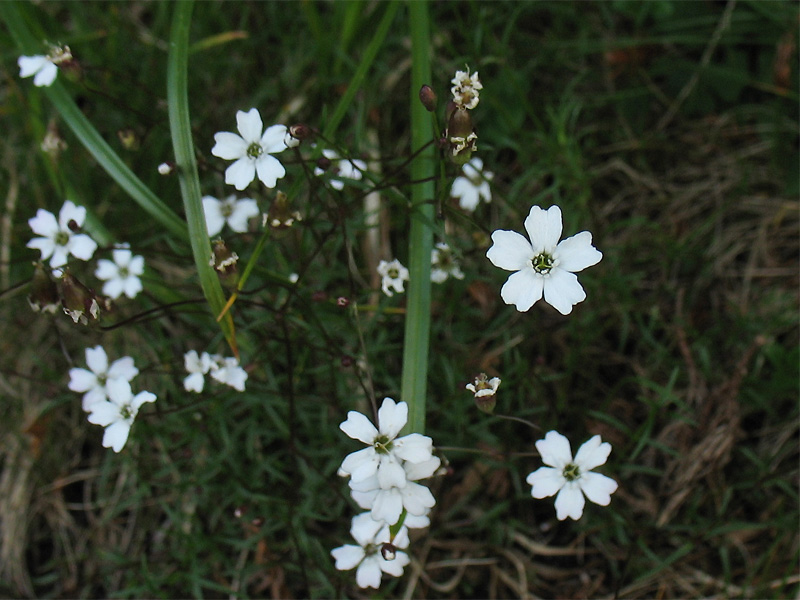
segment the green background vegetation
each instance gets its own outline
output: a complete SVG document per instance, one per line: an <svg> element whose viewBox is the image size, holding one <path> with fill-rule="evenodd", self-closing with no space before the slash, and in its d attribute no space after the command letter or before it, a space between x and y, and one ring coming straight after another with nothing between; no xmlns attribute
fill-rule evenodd
<svg viewBox="0 0 800 600"><path fill-rule="evenodd" d="M797 5L790 2L455 2L430 4L432 87L446 100L455 69L479 70L484 89L475 115L482 161L494 174L492 203L467 216L445 197L457 168L448 164L436 188L443 215L433 226L461 255L466 279L434 286L426 428L449 462L449 473L430 482L437 500L430 527L412 540L412 563L401 580L386 579L376 597L796 597L798 582L798 190ZM381 258L408 258L410 27L403 5L335 131L328 121L358 69L389 4L378 2L202 2L193 11L188 77L189 107L203 193L223 197L225 162L210 156L214 132L233 130L235 111L258 107L266 124L303 122L324 132L340 153L374 160L382 207L377 236L369 236L364 207L365 184L332 191L308 175L314 165L287 151L280 156L289 173L279 184L305 219L293 229L272 233L232 314L248 380L245 394L210 383L200 397L182 391L183 353L189 349L230 352L202 297L189 244L146 214L88 155L43 92L18 76L18 50L7 28L0 30L2 230L0 372L0 595L55 597L364 597L351 572L337 572L328 551L349 541L350 518L358 511L336 466L359 445L337 430L349 409L369 412L369 398L400 397L405 296L382 297L372 267ZM156 165L173 157L166 98L167 54L174 3L50 2L19 8L38 40L69 44L82 70L58 75L75 103L135 174L183 219L179 180L157 175ZM56 212L67 197L91 211L89 229L101 242L126 241L147 260L144 295L119 303L96 327L76 327L65 315L35 316L24 300L36 253L25 248L37 207ZM589 297L566 318L541 302L525 315L503 304L498 292L507 275L484 259L491 230L520 229L531 204L562 206L565 236L589 229L605 259L580 277ZM557 522L552 500L533 500L523 477L541 464L532 444L553 427L578 444L598 433L615 448L602 471L621 484L607 509L589 504L580 522ZM140 413L125 450L118 455L99 446L103 430L87 423L78 396L67 389L69 367L84 366L84 348L102 343L112 359L131 354L142 371L134 384L159 396ZM478 412L463 385L481 371L502 377L496 413L529 420L542 430ZM227 242L246 262L262 233L225 232ZM55 126L70 147L55 160L38 149L47 128ZM247 191L267 211L274 193L255 183ZM77 264L72 273L96 287L91 265ZM131 149L119 141L124 130L137 140ZM301 274L296 288L286 282L292 271Z"/></svg>

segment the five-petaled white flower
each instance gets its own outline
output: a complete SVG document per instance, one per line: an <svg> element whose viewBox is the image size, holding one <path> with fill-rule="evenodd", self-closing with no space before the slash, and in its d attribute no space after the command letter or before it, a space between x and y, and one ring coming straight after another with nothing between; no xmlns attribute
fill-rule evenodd
<svg viewBox="0 0 800 600"><path fill-rule="evenodd" d="M108 399L93 403L88 407L89 413L88 422L106 427L102 444L106 448L111 447L115 452L119 452L125 444L129 435L130 429L141 406L145 403L156 401L156 395L145 390L133 396L130 384L125 379L114 379L108 381L106 385L108 395Z"/></svg>
<svg viewBox="0 0 800 600"><path fill-rule="evenodd" d="M585 503L584 496L598 505L607 506L610 502L610 495L618 489L618 483L605 475L591 472L596 466L604 465L613 447L607 442L601 443L601 437L597 434L582 445L573 459L569 442L566 437L555 431L549 431L543 440L537 441L535 445L547 467L541 467L527 476L526 480L532 487L531 493L534 498L541 499L558 493L555 502L558 520L564 520L568 517L577 520L582 516Z"/></svg>
<svg viewBox="0 0 800 600"><path fill-rule="evenodd" d="M477 71L470 75L468 67L466 71L457 71L454 78L450 81L453 85L451 89L454 103L459 107L467 109L472 109L476 107L479 101L479 92L483 87L479 79Z"/></svg>
<svg viewBox="0 0 800 600"><path fill-rule="evenodd" d="M409 270L401 264L397 258L389 262L381 260L377 268L378 273L382 276L382 291L388 296L393 296L392 288L399 293L404 292L404 282L409 280Z"/></svg>
<svg viewBox="0 0 800 600"><path fill-rule="evenodd" d="M226 222L233 231L240 233L248 231L248 219L260 214L257 203L254 199L248 198L237 199L235 195L231 195L222 201L212 196L203 196L202 201L209 236L213 237L221 231Z"/></svg>
<svg viewBox="0 0 800 600"><path fill-rule="evenodd" d="M475 157L462 166L462 175L455 178L451 189L450 196L459 199L459 206L470 213L476 209L481 200L487 203L491 201L491 190L489 184L495 174L483 170L483 162L479 157Z"/></svg>
<svg viewBox="0 0 800 600"><path fill-rule="evenodd" d="M243 368L239 366L239 361L234 357L229 357L219 360L218 358L216 363L212 365L209 373L212 378L233 388L240 392L245 390L245 383L248 378L248 374Z"/></svg>
<svg viewBox="0 0 800 600"><path fill-rule="evenodd" d="M430 277L432 282L437 283L442 283L450 276L460 280L464 278L464 274L460 268L455 254L448 244L444 243L436 243L431 255L431 270Z"/></svg>
<svg viewBox="0 0 800 600"><path fill-rule="evenodd" d="M113 262L106 259L99 259L95 273L97 278L105 281L102 289L103 293L113 299L117 299L124 293L127 297L132 299L143 289L140 277L144 272L144 258L140 256L134 256L130 250L122 248L113 250Z"/></svg>
<svg viewBox="0 0 800 600"><path fill-rule="evenodd" d="M86 348L85 353L86 363L89 369L73 368L69 371L70 378L69 389L76 392L84 393L82 405L84 411L88 411L90 406L97 402L104 401L108 398L107 383L113 380L121 380L130 382L139 372L135 365L132 357L126 356L116 360L109 366L107 354L102 346L99 345L93 348Z"/></svg>
<svg viewBox="0 0 800 600"><path fill-rule="evenodd" d="M193 391L199 393L203 391L205 381L203 376L208 373L211 368L216 366L217 361L223 358L219 355L212 356L204 351L200 357L195 350L191 350L184 354L184 361L186 370L189 374L184 380L183 384L186 391Z"/></svg>
<svg viewBox="0 0 800 600"><path fill-rule="evenodd" d="M357 159L341 159L335 151L328 149L322 150L324 157L331 161L331 165L327 171L331 173L330 186L337 190L342 190L346 180L361 180L363 171L367 170L367 165L363 160ZM323 175L326 171L317 166L314 171L315 176Z"/></svg>
<svg viewBox="0 0 800 600"><path fill-rule="evenodd" d="M335 560L336 570L350 570L357 567L356 574L356 581L360 588L379 588L383 572L396 577L402 576L404 567L409 564L410 560L407 554L399 549L407 549L409 542L408 529L405 525L401 527L389 547L390 535L389 526L384 523L374 520L368 511L353 518L350 533L359 545L348 544L334 549L330 552Z"/></svg>
<svg viewBox="0 0 800 600"><path fill-rule="evenodd" d="M395 403L392 398L385 398L378 412L378 428L364 415L355 411L349 411L347 419L339 425L340 429L350 437L365 443L368 447L350 454L344 459L339 472L343 475L351 475L351 481L359 482L376 474L381 488L402 487L406 484L406 474L400 462L420 463L430 459L432 455L432 438L416 433L412 433L400 438L396 437L407 421L408 413L408 405L404 402Z"/></svg>
<svg viewBox="0 0 800 600"><path fill-rule="evenodd" d="M82 206L76 206L71 200L66 200L59 212L58 220L52 213L43 209L38 209L36 216L28 220L29 225L34 233L43 237L36 237L27 242L27 247L40 250L42 260L50 258L50 268L57 268L65 265L70 254L84 261L89 260L98 246L87 234L75 233L84 223L86 216L86 209Z"/></svg>
<svg viewBox="0 0 800 600"><path fill-rule="evenodd" d="M520 312L528 311L533 304L544 296L544 300L564 315L570 314L573 306L585 299L586 295L575 273L600 262L603 254L592 246L592 235L587 230L559 242L562 231L562 215L559 206L552 206L546 211L534 205L524 223L530 241L515 231L497 230L492 235L493 244L487 252L487 257L496 267L515 272L511 275L501 289L501 296L506 304L514 304Z"/></svg>
<svg viewBox="0 0 800 600"><path fill-rule="evenodd" d="M473 383L466 384L466 389L472 392L476 398L481 398L487 396L495 395L502 380L498 377L494 377L488 379L486 373L482 373L476 377Z"/></svg>
<svg viewBox="0 0 800 600"><path fill-rule="evenodd" d="M285 167L272 155L287 149L285 139L288 129L283 125L272 125L262 132L264 124L256 107L247 112L237 111L236 118L239 135L229 132L219 132L215 134L215 145L211 151L213 155L226 160L235 160L233 164L226 169L225 182L235 186L237 190L244 190L256 176L269 188L275 188L278 179L285 175Z"/></svg>

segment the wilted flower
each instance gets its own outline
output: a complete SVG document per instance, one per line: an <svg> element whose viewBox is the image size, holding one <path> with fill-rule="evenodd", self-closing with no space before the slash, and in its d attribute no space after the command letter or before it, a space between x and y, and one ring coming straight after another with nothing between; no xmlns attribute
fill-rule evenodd
<svg viewBox="0 0 800 600"><path fill-rule="evenodd" d="M248 112L237 111L237 127L239 135L229 132L219 132L215 134L215 146L211 149L212 154L225 160L236 160L233 164L226 169L225 182L235 186L237 190L244 190L256 176L269 188L274 188L278 179L285 175L285 168L273 155L287 149L286 141L287 129L284 125L274 125L269 127L262 133L263 125L259 112L255 107Z"/></svg>
<svg viewBox="0 0 800 600"><path fill-rule="evenodd" d="M88 422L106 427L102 444L106 448L111 447L115 452L119 452L124 446L129 435L130 429L141 406L145 403L156 401L156 395L150 392L143 391L134 396L129 383L123 379L111 379L106 384L108 399L93 403L88 408L89 413Z"/></svg>
<svg viewBox="0 0 800 600"><path fill-rule="evenodd" d="M432 250L431 261L431 280L435 283L442 283L450 276L459 279L463 279L464 275L459 266L454 253L446 243L437 243Z"/></svg>
<svg viewBox="0 0 800 600"><path fill-rule="evenodd" d="M144 272L144 258L140 256L134 256L130 250L125 248L112 250L113 262L106 259L98 260L95 276L105 282L102 289L103 293L113 299L117 299L124 293L127 297L132 299L143 289L140 277Z"/></svg>
<svg viewBox="0 0 800 600"><path fill-rule="evenodd" d="M31 284L31 291L28 297L29 306L36 312L48 312L54 315L61 307L61 302L56 283L44 267L41 262L37 262Z"/></svg>
<svg viewBox="0 0 800 600"><path fill-rule="evenodd" d="M248 231L248 220L260 214L257 203L254 199L248 198L237 199L235 195L231 195L221 201L212 196L203 196L202 201L208 233L211 238L221 232L226 222L233 231L241 233Z"/></svg>
<svg viewBox="0 0 800 600"><path fill-rule="evenodd" d="M409 270L401 264L396 258L390 262L381 260L377 268L378 273L382 276L382 290L386 295L391 297L394 293L391 288L396 292L400 293L404 292L404 282L409 280Z"/></svg>
<svg viewBox="0 0 800 600"><path fill-rule="evenodd" d="M501 289L501 296L507 304L514 304L520 312L528 311L534 303L544 296L545 301L565 315L571 312L574 305L584 300L586 295L575 273L600 262L602 254L592 246L592 234L585 231L559 242L562 231L562 216L559 206L552 206L546 211L537 206L533 206L524 224L531 241L514 231L498 230L492 234L493 245L487 252L487 257L496 267L515 272L511 275Z"/></svg>
<svg viewBox="0 0 800 600"><path fill-rule="evenodd" d="M66 200L59 212L58 220L53 214L43 209L38 209L36 216L28 220L29 225L35 234L42 236L31 239L27 244L28 248L40 249L42 261L50 257L50 268L56 268L65 265L70 254L84 261L89 260L98 246L87 234L75 233L81 229L86 217L86 209L82 206L76 206L71 200Z"/></svg>
<svg viewBox="0 0 800 600"><path fill-rule="evenodd" d="M555 501L558 520L564 520L569 517L576 521L582 516L585 503L584 496L598 505L607 506L610 502L610 495L619 488L617 482L604 475L590 472L596 467L605 463L613 447L607 442L601 443L601 437L596 435L582 445L573 460L569 440L556 431L549 431L544 439L536 442L536 446L546 467L541 467L527 476L526 480L532 487L531 493L533 497L539 499L558 494Z"/></svg>
<svg viewBox="0 0 800 600"><path fill-rule="evenodd" d="M483 171L483 162L479 157L474 157L462 167L462 175L454 179L450 194L452 198L458 198L460 207L465 210L472 212L476 209L482 199L487 203L491 201L491 192L489 184L493 177L493 172Z"/></svg>
<svg viewBox="0 0 800 600"><path fill-rule="evenodd" d="M64 312L72 318L73 322L87 325L90 320L94 321L98 319L102 308L109 308L107 299L97 296L94 291L88 288L66 270L59 281L60 296Z"/></svg>
<svg viewBox="0 0 800 600"><path fill-rule="evenodd" d="M85 353L86 363L89 369L73 368L69 371L70 381L68 386L71 391L84 393L82 405L84 411L88 411L90 406L96 402L105 401L108 396L107 382L117 379L123 380L128 382L132 381L140 371L135 367L133 357L127 356L117 359L109 367L107 354L102 346L99 345L93 348L86 348Z"/></svg>

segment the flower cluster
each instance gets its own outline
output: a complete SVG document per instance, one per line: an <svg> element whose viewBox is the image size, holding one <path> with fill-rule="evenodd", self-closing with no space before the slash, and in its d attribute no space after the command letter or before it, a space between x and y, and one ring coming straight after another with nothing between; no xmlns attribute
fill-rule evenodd
<svg viewBox="0 0 800 600"><path fill-rule="evenodd" d="M134 396L130 383L139 373L132 358L128 356L116 360L109 365L107 355L103 347L98 345L94 348L87 348L85 353L88 369L74 368L69 371L70 381L68 386L70 390L84 393L82 404L83 410L89 413L88 422L105 427L102 445L117 452L123 448L128 438L131 427L140 408L145 403L154 402L157 396L145 390Z"/></svg>
<svg viewBox="0 0 800 600"><path fill-rule="evenodd" d="M227 385L241 392L245 390L245 383L248 377L247 372L239 365L239 361L233 357L224 357L218 354L211 355L204 351L200 356L195 350L191 350L184 354L185 369L189 374L183 381L185 390L199 393L203 391L205 383L205 375L209 374L214 380Z"/></svg>
<svg viewBox="0 0 800 600"><path fill-rule="evenodd" d="M405 402L397 403L390 398L385 398L378 412L378 428L362 413L350 411L347 420L340 424L340 429L350 437L367 444L367 448L348 454L338 471L341 476L349 476L351 495L358 505L369 512L354 519L352 533L362 550L346 546L332 551L338 569L345 570L358 566L357 583L362 587L378 587L381 571L397 576L402 574L403 562L388 566L375 557L379 545L388 544L404 548L397 540L400 534L393 540L388 539L389 528L402 520L405 527L424 527L428 525L428 513L435 504L435 499L427 487L416 482L434 475L441 463L440 459L432 454L432 439L415 432L398 438L398 434L407 422L408 406ZM391 552L392 559L397 560L397 554Z"/></svg>

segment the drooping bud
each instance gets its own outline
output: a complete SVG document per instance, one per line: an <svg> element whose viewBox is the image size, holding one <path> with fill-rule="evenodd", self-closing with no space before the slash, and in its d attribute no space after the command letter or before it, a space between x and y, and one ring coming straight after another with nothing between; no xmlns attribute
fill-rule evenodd
<svg viewBox="0 0 800 600"><path fill-rule="evenodd" d="M292 226L295 222L303 219L298 211L292 211L289 199L285 193L278 191L269 211L264 217L264 225L268 225L272 228L277 229L285 229Z"/></svg>
<svg viewBox="0 0 800 600"><path fill-rule="evenodd" d="M225 286L231 288L236 286L238 282L239 276L237 268L238 259L238 255L228 248L224 240L217 239L212 242L212 256L209 263L218 273L221 283Z"/></svg>
<svg viewBox="0 0 800 600"><path fill-rule="evenodd" d="M387 542L382 544L380 551L382 556L384 560L389 561L393 561L396 557L397 548L392 544Z"/></svg>
<svg viewBox="0 0 800 600"><path fill-rule="evenodd" d="M60 280L60 295L64 312L72 318L73 322L87 325L89 321L96 321L99 317L102 302L102 306L107 308L106 299L98 298L93 290L89 289L66 270Z"/></svg>
<svg viewBox="0 0 800 600"><path fill-rule="evenodd" d="M428 84L422 86L419 92L419 97L421 102L428 112L432 112L436 109L438 98L435 92Z"/></svg>
<svg viewBox="0 0 800 600"><path fill-rule="evenodd" d="M492 414L496 404L496 392L501 382L500 377L494 377L489 379L485 373L482 373L474 379L474 383L467 384L465 387L473 393L475 402L478 409L488 414Z"/></svg>
<svg viewBox="0 0 800 600"><path fill-rule="evenodd" d="M288 128L284 141L285 145L289 148L297 147L301 142L311 137L312 133L311 129L306 124L295 124Z"/></svg>
<svg viewBox="0 0 800 600"><path fill-rule="evenodd" d="M60 299L56 283L44 267L41 262L35 263L35 269L31 284L31 292L28 296L28 301L32 309L36 312L44 312L55 314L60 307Z"/></svg>

